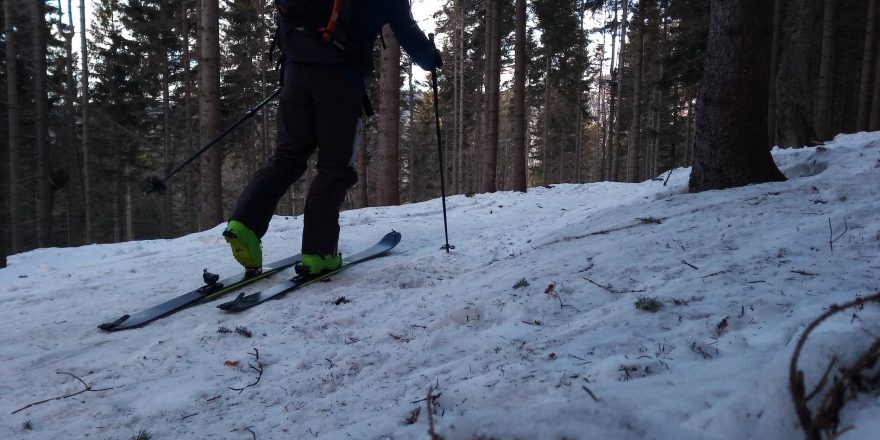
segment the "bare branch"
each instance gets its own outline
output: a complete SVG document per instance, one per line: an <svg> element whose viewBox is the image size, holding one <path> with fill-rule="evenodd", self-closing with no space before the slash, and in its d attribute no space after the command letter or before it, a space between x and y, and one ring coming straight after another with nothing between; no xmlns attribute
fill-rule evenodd
<svg viewBox="0 0 880 440"><path fill-rule="evenodd" d="M36 402L28 405L12 412L14 414L29 408L33 406L45 403L52 401L59 400L75 396L83 393L89 391L94 391L94 392L110 390L114 388L94 389L79 377L71 373L67 372L58 372L55 374L65 374L70 376L82 383L85 388L83 390L65 395Z"/></svg>

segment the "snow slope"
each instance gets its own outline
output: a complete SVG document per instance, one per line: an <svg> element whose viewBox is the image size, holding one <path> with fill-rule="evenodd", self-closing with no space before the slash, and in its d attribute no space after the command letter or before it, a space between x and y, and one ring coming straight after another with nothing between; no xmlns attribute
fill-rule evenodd
<svg viewBox="0 0 880 440"><path fill-rule="evenodd" d="M144 429L155 439L427 439L428 419L424 400L431 386L437 395L433 415L437 433L448 439L643 439L774 439L803 437L788 392L788 365L796 340L806 325L832 304L880 292L880 132L840 136L824 147L773 151L789 181L695 194L687 193L688 168L639 184L603 183L530 189L527 194L501 193L448 198L451 253L442 252L443 227L439 200L398 207L361 209L342 213L342 253L357 252L394 228L404 239L391 254L335 276L332 280L235 315L208 305L197 306L135 330L104 334L95 326L199 286L203 267L226 275L238 270L220 236L221 227L176 239L38 250L14 256L0 273L0 437L12 439L98 438L128 440ZM830 319L811 338L800 361L811 389L834 355L845 362L860 354L880 331L880 307L874 305ZM844 408L841 425L854 427L843 438L877 438L880 397L864 393ZM264 240L267 261L298 251L302 219L277 217ZM664 304L655 314L634 308L638 298L654 298ZM93 388L73 397L42 403L12 414L26 405L85 389L79 378ZM253 337L217 332L220 327L250 329ZM258 384L235 391L257 380L255 353L263 370ZM272 283L266 280L244 290L251 292Z"/></svg>

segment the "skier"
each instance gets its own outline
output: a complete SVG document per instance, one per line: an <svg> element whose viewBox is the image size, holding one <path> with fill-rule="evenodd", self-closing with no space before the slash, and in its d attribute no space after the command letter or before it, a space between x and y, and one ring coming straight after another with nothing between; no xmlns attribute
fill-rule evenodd
<svg viewBox="0 0 880 440"><path fill-rule="evenodd" d="M309 157L318 148L317 173L309 189L305 204L301 262L295 268L299 275L315 275L339 268L342 261L337 249L339 234L339 211L346 193L358 180L354 163L364 107L367 106L365 80L373 71L372 49L377 35L384 24L389 24L402 47L422 69L431 70L443 66L440 54L413 20L408 0L276 0L280 24L279 44L283 54L282 89L278 106L276 148L272 157L253 177L240 196L223 235L231 247L234 257L248 272L258 273L262 267L261 238L266 232L277 203L290 186L306 172Z"/></svg>

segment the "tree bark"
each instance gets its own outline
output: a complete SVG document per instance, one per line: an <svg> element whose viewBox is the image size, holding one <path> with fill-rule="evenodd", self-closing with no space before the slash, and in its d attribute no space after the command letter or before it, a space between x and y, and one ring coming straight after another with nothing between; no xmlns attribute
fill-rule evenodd
<svg viewBox="0 0 880 440"><path fill-rule="evenodd" d="M89 129L90 118L89 109L89 78L88 49L85 0L80 0L81 58L81 101L82 171L82 178L85 220L85 243L94 243L93 215L93 204L91 184L91 164Z"/></svg>
<svg viewBox="0 0 880 440"><path fill-rule="evenodd" d="M767 43L772 35L772 3L765 0L711 0L710 28L702 84L698 99L696 127L695 160L689 184L692 192L716 189L722 189L756 183L786 180L773 161L768 148L766 124L767 117L770 63L770 47Z"/></svg>
<svg viewBox="0 0 880 440"><path fill-rule="evenodd" d="M356 202L358 207L363 208L369 206L368 190L369 186L368 159L368 128L365 123L361 128L360 132L359 145L357 159L358 182L356 188Z"/></svg>
<svg viewBox="0 0 880 440"><path fill-rule="evenodd" d="M78 176L79 165L75 132L75 121L74 104L76 100L76 79L74 73L75 60L72 47L72 42L74 36L72 18L72 12L69 15L69 26L64 25L63 10L61 0L58 0L58 19L57 23L60 35L64 38L64 45L66 57L64 65L65 78L64 121L64 132L62 148L64 165L70 176L68 184L65 191L66 245L71 246L74 242L73 236L77 236L77 241L81 239L74 224L74 207L79 204L73 199L79 196L79 192L75 191L73 185L80 181ZM73 0L68 0L68 11L72 11L71 4Z"/></svg>
<svg viewBox="0 0 880 440"><path fill-rule="evenodd" d="M219 9L218 0L201 0L201 47L200 72L200 140L202 145L206 144L219 133L220 84L219 67L220 52L219 45ZM201 163L201 204L199 226L202 230L211 228L223 221L221 176L222 160L221 147L217 146L208 151L203 157Z"/></svg>
<svg viewBox="0 0 880 440"><path fill-rule="evenodd" d="M880 56L875 55L875 61L874 82L871 105L871 109L868 127L870 131L880 130Z"/></svg>
<svg viewBox="0 0 880 440"><path fill-rule="evenodd" d="M774 0L773 21L773 33L771 51L771 63L768 112L768 123L769 147L776 146L778 137L777 132L776 107L777 93L776 88L779 65L780 52L782 44L782 25L784 13L783 0Z"/></svg>
<svg viewBox="0 0 880 440"><path fill-rule="evenodd" d="M607 119L603 143L600 180L614 180L611 176L611 163L613 152L614 130L617 94L613 89L615 77L620 82L620 69L615 70L615 57L619 24L613 27L611 39L611 48L609 65L610 79L608 86L608 92L609 102L607 115ZM613 7L614 17L614 22L617 22L617 10L618 4L616 0Z"/></svg>
<svg viewBox="0 0 880 440"><path fill-rule="evenodd" d="M485 81L486 93L484 138L482 168L482 182L481 191L487 193L496 192L496 186L499 127L499 97L500 75L500 39L498 23L499 9L498 0L487 0L486 25L486 46Z"/></svg>
<svg viewBox="0 0 880 440"><path fill-rule="evenodd" d="M386 46L382 53L380 68L380 97L378 163L378 206L394 206L400 204L399 176L400 140L400 46L389 25L385 25L382 32Z"/></svg>
<svg viewBox="0 0 880 440"><path fill-rule="evenodd" d="M32 2L33 45L32 64L33 68L34 94L35 145L37 157L37 243L39 247L50 246L52 241L52 183L50 175L51 162L49 154L47 71L46 73L47 40L46 36L48 31L45 18L45 3L41 0Z"/></svg>
<svg viewBox="0 0 880 440"><path fill-rule="evenodd" d="M873 75L875 51L874 47L876 20L876 0L869 0L867 14L866 27L860 78L859 97L859 103L857 121L857 131L868 131L871 111L871 104L873 92L872 88L874 80Z"/></svg>
<svg viewBox="0 0 880 440"><path fill-rule="evenodd" d="M815 89L811 82L811 69L813 65L815 23L818 19L820 3L814 0L789 0L783 30L784 35L776 81L776 125L779 145L787 147L800 147L814 143L817 139L812 112L813 91Z"/></svg>
<svg viewBox="0 0 880 440"><path fill-rule="evenodd" d="M7 98L8 118L8 165L7 169L8 175L5 183L8 190L9 202L8 211L9 239L10 237L9 249L14 252L20 249L20 222L15 202L21 198L18 182L20 137L20 127L19 123L20 113L18 89L17 48L14 27L16 0L5 0L4 14L5 18Z"/></svg>
<svg viewBox="0 0 880 440"><path fill-rule="evenodd" d="M623 7L620 28L620 41L619 58L617 72L617 98L619 101L614 115L615 125L613 132L612 131L610 162L609 180L614 181L619 181L619 166L618 166L620 150L622 149L621 134L623 127L621 116L623 89L623 70L625 58L626 40L626 29L628 17L628 8L629 0L623 0Z"/></svg>
<svg viewBox="0 0 880 440"><path fill-rule="evenodd" d="M646 0L641 0L638 9L634 14L635 25L632 45L633 57L633 85L632 108L632 118L628 138L628 143L626 163L626 182L635 182L639 181L639 156L641 152L642 110L643 50L643 41Z"/></svg>
<svg viewBox="0 0 880 440"><path fill-rule="evenodd" d="M512 155L511 161L512 173L512 190L526 192L527 188L526 169L527 140L526 135L526 115L525 110L526 98L525 93L526 67L526 22L527 18L526 9L526 0L516 0L514 63L513 92L513 119L512 126L513 136L511 149Z"/></svg>
<svg viewBox="0 0 880 440"><path fill-rule="evenodd" d="M836 20L835 0L825 0L824 4L822 45L820 62L818 92L815 119L814 123L819 141L826 141L832 137L831 110L833 91L833 72L835 55L834 50L834 44Z"/></svg>
<svg viewBox="0 0 880 440"><path fill-rule="evenodd" d="M549 149L549 124L550 114L549 110L550 92L550 55L548 52L545 56L545 63L544 100L543 131L542 138L543 142L542 155L542 185L548 185L549 163L549 157L548 153Z"/></svg>

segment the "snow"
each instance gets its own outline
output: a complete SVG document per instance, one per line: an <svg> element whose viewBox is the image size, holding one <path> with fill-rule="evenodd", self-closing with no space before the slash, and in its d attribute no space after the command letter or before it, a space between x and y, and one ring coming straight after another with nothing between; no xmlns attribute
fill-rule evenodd
<svg viewBox="0 0 880 440"><path fill-rule="evenodd" d="M880 132L842 135L821 148L775 149L772 154L789 181L693 194L687 193L688 168L642 183L563 184L521 192L448 197L451 254L439 250L444 241L440 201L342 212L342 253L358 252L392 229L403 233L403 241L388 255L335 276L331 282L319 284L239 314L224 313L211 304L194 307L137 329L105 334L95 326L198 287L202 268L228 275L238 271L217 228L181 238L62 249L41 249L9 257L9 267L0 271L0 396L0 431L9 439L99 438L128 440L144 429L157 438L270 439L428 439L427 392L433 386L435 431L447 439L622 439L803 438L788 389L788 365L798 337L827 307L880 292ZM854 314L842 312L821 325L807 343L799 363L812 390L833 356L850 363L880 334L880 308L875 303ZM845 438L877 438L880 396L864 392L843 408L841 427L852 427ZM298 252L302 218L276 217L264 242L267 261ZM664 304L655 314L634 308L639 298L654 298ZM72 375L93 387L90 391L16 411L26 405L85 389ZM217 332L220 327L247 327L254 336ZM272 284L265 280L244 290L249 293ZM422 408L414 424L405 421L418 408ZM263 371L258 379L256 353ZM528 287L512 287L524 278Z"/></svg>

